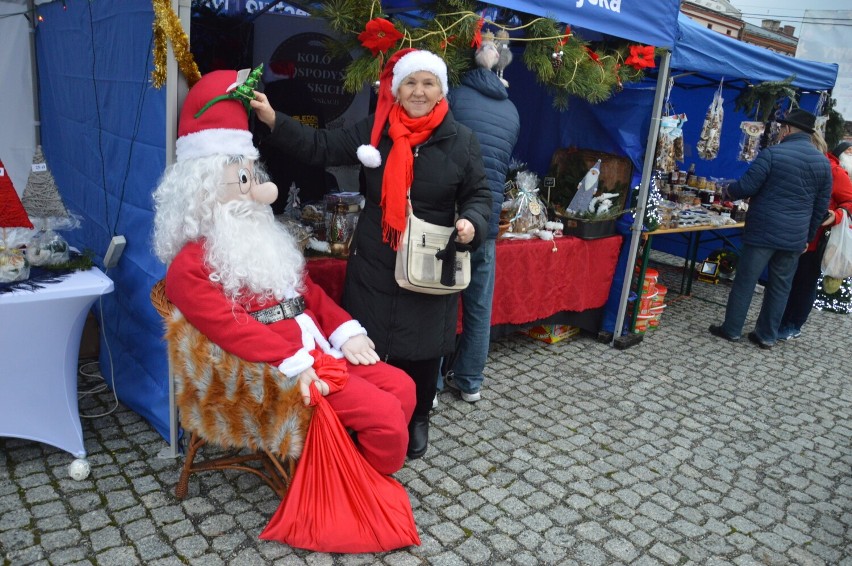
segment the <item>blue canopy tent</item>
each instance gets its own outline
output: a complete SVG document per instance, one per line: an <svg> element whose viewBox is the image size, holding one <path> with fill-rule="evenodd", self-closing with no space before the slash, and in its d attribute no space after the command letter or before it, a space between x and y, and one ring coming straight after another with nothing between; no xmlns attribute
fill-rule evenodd
<svg viewBox="0 0 852 566"><path fill-rule="evenodd" d="M170 422L168 368L160 319L149 302L149 289L166 271L149 249L153 214L151 194L173 153L179 88L183 83L172 68L168 87L158 91L150 86L153 11L150 0L125 0L121 2L66 1L41 4L37 9L43 18L36 31L36 43L42 143L46 158L68 207L82 216L82 228L66 234L72 246L93 251L99 264L113 235L126 235L127 246L119 264L107 273L115 282L115 292L105 297L98 313L102 331L100 369L120 400L147 420L164 437L173 442L176 427ZM678 0L649 0L624 4L616 0L586 0L582 3L553 0L499 0L492 5L537 15L548 16L577 27L671 49L674 41ZM546 127L544 121L536 118L528 128ZM644 107L648 125L652 122L650 106ZM536 102L550 107L549 99ZM397 9L406 3L394 2Z"/></svg>
<svg viewBox="0 0 852 566"><path fill-rule="evenodd" d="M793 85L801 92L799 103L804 109L815 110L821 93L833 89L839 66L793 58L735 40L703 27L679 13L670 66L673 82L669 101L675 112L687 114L690 119L684 126L686 160L697 163L696 173L703 176L736 177L742 174L750 164L737 160L740 135L739 122L755 119L735 109L735 99L742 90L765 81L780 81L794 75ZM581 100L572 100L569 108L563 113L553 109L547 94L535 81L531 73L521 65L511 65L504 74L512 86L510 96L517 107L523 124L515 155L540 175L547 174L553 150L564 147L577 147L625 155L633 162L636 184L642 174L647 172L645 147L651 147L644 135L657 114L650 111L655 106L659 76L649 73L645 82L625 85L625 90L605 102L593 105ZM719 156L711 161L698 160L694 154L705 113L719 84L724 80L725 118ZM635 223L632 230L634 241L622 250L624 274L617 272L607 307L607 318L612 328L619 327L623 320L614 321L624 313L632 268L635 257L628 258L626 254L636 248L641 223ZM654 238L655 245L678 255L685 253L680 239ZM647 193L642 193L640 185L640 202L644 203ZM637 221L642 221L644 210L637 213Z"/></svg>

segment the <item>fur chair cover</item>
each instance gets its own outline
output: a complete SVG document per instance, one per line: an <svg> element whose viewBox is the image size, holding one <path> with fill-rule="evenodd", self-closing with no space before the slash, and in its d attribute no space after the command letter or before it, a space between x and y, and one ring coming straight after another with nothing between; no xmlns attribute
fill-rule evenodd
<svg viewBox="0 0 852 566"><path fill-rule="evenodd" d="M289 379L275 367L265 363L248 362L229 353L214 344L190 324L177 309L173 308L165 320L169 360L174 374L177 406L179 410L181 424L184 428L221 447L253 450L266 449L281 458L297 458L301 455L313 408L303 405L296 379Z"/></svg>

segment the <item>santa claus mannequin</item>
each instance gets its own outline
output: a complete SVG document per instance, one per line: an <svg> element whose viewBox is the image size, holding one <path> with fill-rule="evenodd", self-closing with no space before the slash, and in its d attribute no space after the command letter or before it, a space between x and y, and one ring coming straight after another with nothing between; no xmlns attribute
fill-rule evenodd
<svg viewBox="0 0 852 566"><path fill-rule="evenodd" d="M154 246L156 255L168 266L165 291L169 300L192 325L220 348L246 361L270 363L289 378L298 380L305 405L309 403L312 382L327 399L343 425L355 432L360 452L377 471L391 475L403 466L408 442L407 425L415 406L415 386L407 374L380 361L364 328L311 281L306 273L302 253L286 228L275 220L270 206L279 192L263 171L248 128L248 112L244 101L226 96L238 87L237 71L216 71L204 76L189 92L181 112L176 163L167 170L154 194L155 206ZM349 378L344 388L332 393L312 368L314 349L346 361Z"/></svg>

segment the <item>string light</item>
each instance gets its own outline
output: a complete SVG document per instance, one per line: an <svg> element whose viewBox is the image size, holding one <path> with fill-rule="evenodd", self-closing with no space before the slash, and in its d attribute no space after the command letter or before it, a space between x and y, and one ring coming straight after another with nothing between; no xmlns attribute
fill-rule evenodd
<svg viewBox="0 0 852 566"><path fill-rule="evenodd" d="M827 311L842 314L847 314L852 313L852 279L848 279L844 280L839 290L832 294L826 294L823 288L823 284L822 277L820 277L817 290L817 296L814 303L814 307L822 311Z"/></svg>

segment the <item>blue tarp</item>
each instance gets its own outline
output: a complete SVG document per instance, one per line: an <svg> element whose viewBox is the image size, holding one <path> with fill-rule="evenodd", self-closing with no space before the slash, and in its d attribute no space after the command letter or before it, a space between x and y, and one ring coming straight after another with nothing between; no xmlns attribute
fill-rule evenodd
<svg viewBox="0 0 852 566"><path fill-rule="evenodd" d="M678 18L678 34L672 54L671 68L675 70L696 71L703 75L724 77L729 80L736 79L747 79L754 84L766 81L780 80L795 75L794 86L808 90L828 90L834 87L839 69L838 65L804 60L775 53L767 49L745 43L706 28L681 13Z"/></svg>
<svg viewBox="0 0 852 566"><path fill-rule="evenodd" d="M151 194L165 167L165 89L157 90L150 85L153 11L150 0L123 0L119 2L67 1L65 10L60 2L39 7L44 20L36 30L42 140L45 157L68 209L83 216L81 228L63 233L71 244L82 250L93 250L99 264L113 234L122 234L128 243L117 267L106 272L115 283L115 290L94 306L107 341L101 340L100 369L108 384L114 387L120 400L150 422L162 435L168 436L168 369L162 337L163 327L149 300L150 288L164 273L164 268L151 252L150 237L153 216Z"/></svg>

